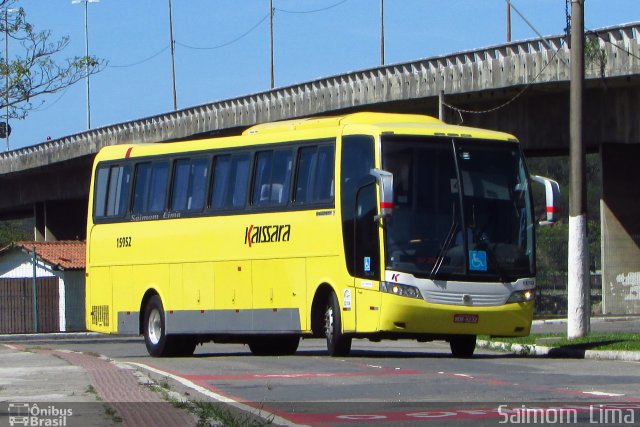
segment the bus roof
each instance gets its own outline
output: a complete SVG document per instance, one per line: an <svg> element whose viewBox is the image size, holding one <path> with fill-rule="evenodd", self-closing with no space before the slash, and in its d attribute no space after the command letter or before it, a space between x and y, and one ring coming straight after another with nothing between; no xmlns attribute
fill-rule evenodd
<svg viewBox="0 0 640 427"><path fill-rule="evenodd" d="M367 127L376 128L377 132L387 132L417 134L429 134L439 136L461 136L490 139L518 141L513 135L497 131L447 124L440 120L427 115L391 113L365 112L358 112L338 116L320 117L314 117L281 121L255 125L244 131L242 135L261 135L297 131L326 129L343 127Z"/></svg>
<svg viewBox="0 0 640 427"><path fill-rule="evenodd" d="M330 128L335 128L340 126L357 124L360 125L370 125L379 126L384 125L415 124L438 124L445 125L442 121L426 115L387 113L361 112L337 116L314 117L281 121L277 122L258 124L251 127L244 131L243 135L262 133L277 133L296 130L300 130Z"/></svg>
<svg viewBox="0 0 640 427"><path fill-rule="evenodd" d="M115 145L101 149L98 158L102 160L134 157L149 155L166 154L176 151L198 151L212 148L212 142L216 142L217 147L233 147L271 142L283 142L301 137L298 133L308 136L317 133L326 136L330 135L367 133L376 134L389 133L413 135L427 135L499 140L504 141L518 141L515 137L506 133L476 128L447 124L431 116L414 114L366 112L359 112L335 116L305 118L258 124L246 129L241 135L208 139L201 139L162 144L152 143ZM270 134L283 136L273 141L268 141Z"/></svg>

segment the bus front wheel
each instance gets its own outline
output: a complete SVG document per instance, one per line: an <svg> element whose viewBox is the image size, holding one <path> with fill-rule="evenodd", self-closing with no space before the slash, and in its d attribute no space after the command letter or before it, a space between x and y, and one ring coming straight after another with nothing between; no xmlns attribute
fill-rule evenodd
<svg viewBox="0 0 640 427"><path fill-rule="evenodd" d="M347 356L351 350L352 338L344 335L342 331L340 306L336 295L332 291L329 296L325 310L325 333L327 344L327 348L330 356Z"/></svg>
<svg viewBox="0 0 640 427"><path fill-rule="evenodd" d="M468 358L472 357L475 350L476 344L476 335L459 335L451 337L450 341L450 345L451 351L453 356L457 358Z"/></svg>

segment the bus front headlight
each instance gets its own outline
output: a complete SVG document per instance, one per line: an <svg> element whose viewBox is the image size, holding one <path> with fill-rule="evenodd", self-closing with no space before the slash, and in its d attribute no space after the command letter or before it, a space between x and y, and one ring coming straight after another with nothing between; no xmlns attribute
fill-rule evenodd
<svg viewBox="0 0 640 427"><path fill-rule="evenodd" d="M535 294L534 290L524 290L520 291L517 291L511 294L511 295L507 301L506 304L513 303L518 303L531 301L535 299Z"/></svg>
<svg viewBox="0 0 640 427"><path fill-rule="evenodd" d="M381 291L392 294L400 296L410 297L411 298L422 299L422 296L418 288L414 286L394 283L385 282L381 282Z"/></svg>

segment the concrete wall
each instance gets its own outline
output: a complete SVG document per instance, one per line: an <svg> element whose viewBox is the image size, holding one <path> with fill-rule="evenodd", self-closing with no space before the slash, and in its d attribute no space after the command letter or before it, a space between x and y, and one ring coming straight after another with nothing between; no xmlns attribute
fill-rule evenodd
<svg viewBox="0 0 640 427"><path fill-rule="evenodd" d="M66 271L64 275L65 301L64 307L66 307L65 324L67 331L86 331L85 308L85 276L84 271Z"/></svg>
<svg viewBox="0 0 640 427"><path fill-rule="evenodd" d="M602 165L603 193L601 202L602 260L603 314L640 314L640 176L638 172L638 159L640 159L640 145L620 144L604 144L601 151Z"/></svg>

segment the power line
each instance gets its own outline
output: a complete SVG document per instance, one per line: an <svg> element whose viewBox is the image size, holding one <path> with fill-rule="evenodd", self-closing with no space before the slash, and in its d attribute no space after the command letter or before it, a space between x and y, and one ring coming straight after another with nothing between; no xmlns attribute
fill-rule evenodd
<svg viewBox="0 0 640 427"><path fill-rule="evenodd" d="M133 63L122 65L115 65L107 64L107 67L114 68L126 68L136 66L149 61L153 59L161 54L167 50L171 46L167 45L152 55L142 60Z"/></svg>
<svg viewBox="0 0 640 427"><path fill-rule="evenodd" d="M584 35L588 35L592 34L597 36L597 37L605 42L610 44L621 51L634 58L640 60L640 57L636 55L632 52L622 47L608 39L602 38L600 38L600 35L597 30L587 30Z"/></svg>
<svg viewBox="0 0 640 427"><path fill-rule="evenodd" d="M342 0L342 1L326 7L318 9L303 11L295 11L276 8L273 9L276 11L292 14L306 14L320 12L328 10L336 7L347 2L349 0Z"/></svg>
<svg viewBox="0 0 640 427"><path fill-rule="evenodd" d="M493 112L501 109L509 105L515 101L527 91L533 84L542 74L545 70L555 59L558 54L559 50L554 50L553 56L544 66L534 78L526 86L510 99L503 103L495 107L489 109L481 110L470 110L457 107L447 103L443 101L443 105L459 113L462 119L461 113L470 114L485 114Z"/></svg>
<svg viewBox="0 0 640 427"><path fill-rule="evenodd" d="M63 91L54 101L50 103L45 106L45 101L42 101L40 106L33 108L32 111L39 112L45 111L51 108L59 102L67 93L70 87L70 86L63 90Z"/></svg>
<svg viewBox="0 0 640 427"><path fill-rule="evenodd" d="M270 14L266 14L263 18L248 30L244 33L230 41L218 45L212 46L201 46L203 47L189 45L176 41L175 43L185 48L197 50L212 50L217 49L228 46L236 42L245 37L253 31L258 27L268 18L269 18Z"/></svg>

